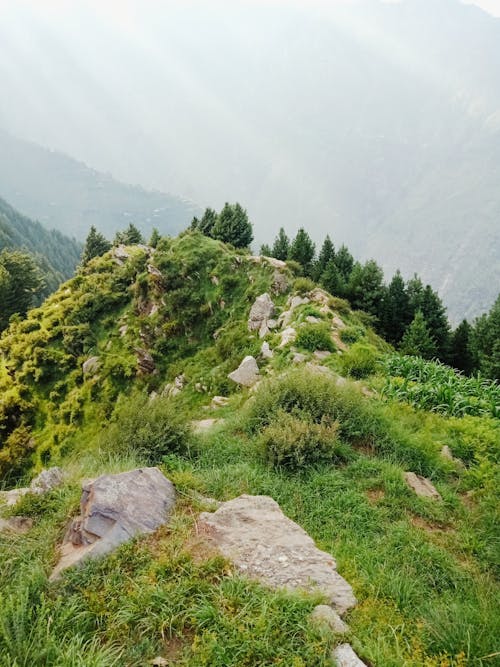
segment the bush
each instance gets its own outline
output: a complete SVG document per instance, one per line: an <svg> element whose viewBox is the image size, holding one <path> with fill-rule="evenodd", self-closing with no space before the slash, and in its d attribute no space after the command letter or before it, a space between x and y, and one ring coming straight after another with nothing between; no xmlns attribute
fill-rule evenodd
<svg viewBox="0 0 500 667"><path fill-rule="evenodd" d="M299 294L299 295L304 296L309 292L313 290L316 286L314 282L310 279L306 277L300 277L294 280L293 286L293 290Z"/></svg>
<svg viewBox="0 0 500 667"><path fill-rule="evenodd" d="M152 401L145 395L135 391L131 396L119 402L113 416L113 422L102 435L99 443L104 450L122 454L130 453L144 459L149 464L156 464L161 462L163 456L172 453L183 453L189 448L190 438L190 429L188 424L181 418L173 400L168 398L158 397Z"/></svg>
<svg viewBox="0 0 500 667"><path fill-rule="evenodd" d="M347 300L337 297L331 297L328 304L330 308L336 311L341 315L346 316L350 314L351 310L350 304Z"/></svg>
<svg viewBox="0 0 500 667"><path fill-rule="evenodd" d="M379 355L375 347L367 343L357 342L352 346L350 350L344 353L341 360L342 368L344 373L350 376L358 379L367 377L375 372L379 358Z"/></svg>
<svg viewBox="0 0 500 667"><path fill-rule="evenodd" d="M347 344L351 344L355 343L365 336L366 331L363 327L357 326L350 326L340 331L340 337L343 342Z"/></svg>
<svg viewBox="0 0 500 667"><path fill-rule="evenodd" d="M261 434L260 442L268 461L274 466L297 470L306 465L333 460L338 453L338 424L325 419L319 424L301 419L284 411L280 411L273 423L266 427Z"/></svg>
<svg viewBox="0 0 500 667"><path fill-rule="evenodd" d="M314 352L316 350L325 350L331 352L335 350L335 346L331 338L329 327L327 325L319 324L307 324L299 328L295 342L298 347Z"/></svg>

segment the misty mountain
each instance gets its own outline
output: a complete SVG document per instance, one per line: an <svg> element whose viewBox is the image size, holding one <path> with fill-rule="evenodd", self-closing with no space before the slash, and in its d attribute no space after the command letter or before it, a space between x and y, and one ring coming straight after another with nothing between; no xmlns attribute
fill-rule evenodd
<svg viewBox="0 0 500 667"><path fill-rule="evenodd" d="M175 233L187 225L199 209L188 201L156 191L148 191L141 187L128 185L118 182L108 174L100 173L61 153L16 138L0 130L0 192L15 206L24 213L40 220L48 227L54 228L84 240L92 224L111 239L117 230L124 229L131 221L148 235L154 226L164 233Z"/></svg>
<svg viewBox="0 0 500 667"><path fill-rule="evenodd" d="M92 0L42 9L29 2L9 10L0 26L0 74L3 92L0 124L15 133L70 154L122 180L176 193L219 209L226 200L242 202L256 226L256 242L269 241L282 225L292 234L301 224L312 230L318 243L328 232L337 244L347 243L358 257L380 260L389 275L399 266L406 277L415 271L439 290L454 320L486 311L497 297L500 278L500 20L457 0L407 0L398 4L369 1L354 3L314 2L180 2L159 3L125 0L118 11L102 11ZM76 199L89 227L92 210L101 208L95 179L88 198ZM60 175L52 202L68 187ZM52 211L50 204L36 215L44 220ZM10 193L9 198L24 211L33 211L24 206ZM131 200L118 214L133 213ZM32 184L24 180L26 199ZM29 32L29 42L17 38Z"/></svg>
<svg viewBox="0 0 500 667"><path fill-rule="evenodd" d="M0 252L4 249L13 249L26 251L33 255L44 279L45 288L40 296L44 297L56 290L59 284L72 277L76 267L80 260L82 249L81 244L58 231L45 229L41 224L22 215L1 198L0 200Z"/></svg>

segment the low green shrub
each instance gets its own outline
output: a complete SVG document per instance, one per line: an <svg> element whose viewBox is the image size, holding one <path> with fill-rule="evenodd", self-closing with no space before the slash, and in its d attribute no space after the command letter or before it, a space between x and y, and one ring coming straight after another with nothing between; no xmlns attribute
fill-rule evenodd
<svg viewBox="0 0 500 667"><path fill-rule="evenodd" d="M294 280L293 286L293 290L302 296L306 295L309 292L313 290L316 286L314 282L310 279L306 277L299 277Z"/></svg>
<svg viewBox="0 0 500 667"><path fill-rule="evenodd" d="M307 465L323 462L332 461L338 451L338 424L325 418L318 424L311 421L307 421L284 411L280 411L275 420L262 431L260 442L267 460L274 466L297 470Z"/></svg>
<svg viewBox="0 0 500 667"><path fill-rule="evenodd" d="M299 328L296 338L295 343L298 347L314 352L316 350L325 350L331 352L335 350L335 346L331 338L329 327L323 324L307 324Z"/></svg>
<svg viewBox="0 0 500 667"><path fill-rule="evenodd" d="M341 361L341 365L344 373L354 378L359 379L367 377L376 371L379 355L375 347L369 344L360 342L356 342L342 357Z"/></svg>
<svg viewBox="0 0 500 667"><path fill-rule="evenodd" d="M357 342L365 336L366 331L363 327L359 326L350 326L340 331L340 337L343 342L347 344L352 344Z"/></svg>
<svg viewBox="0 0 500 667"><path fill-rule="evenodd" d="M146 395L135 391L130 397L120 400L114 412L111 424L99 438L99 444L104 451L112 453L132 454L144 459L149 464L159 463L165 455L172 453L182 453L189 449L190 443L190 430L189 425L179 414L172 399L160 397L150 400Z"/></svg>
<svg viewBox="0 0 500 667"><path fill-rule="evenodd" d="M339 297L331 297L327 305L332 309L336 311L341 315L348 316L352 310L348 301Z"/></svg>

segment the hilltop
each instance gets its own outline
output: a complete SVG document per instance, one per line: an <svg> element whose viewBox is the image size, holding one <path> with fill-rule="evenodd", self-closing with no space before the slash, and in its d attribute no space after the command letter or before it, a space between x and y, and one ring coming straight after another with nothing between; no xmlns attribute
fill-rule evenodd
<svg viewBox="0 0 500 667"><path fill-rule="evenodd" d="M17 488L45 468L60 466L58 486L41 495L32 490L3 512L5 519L23 516L27 532L0 532L0 665L138 665L240 666L289 665L311 667L333 665L332 648L348 640L366 665L397 667L490 665L499 631L498 576L498 384L465 379L443 366L399 355L371 329L371 318L297 274L297 265L239 250L190 230L175 238L161 237L155 249L145 245L118 246L91 261L40 306L12 323L0 338L0 469L6 488ZM177 500L166 525L119 547L104 559L92 560L49 583L63 537L81 530L78 520L67 533L68 520L77 514L82 485L104 484L111 474L129 472L128 478L156 466L174 486ZM323 594L276 590L257 578L251 568L216 551L210 537L245 515L259 537L259 510L279 523L280 509L310 535L352 590L336 607L347 625L330 630L310 618L319 603L330 603ZM260 569L272 566L275 577L301 566L280 556L270 563L255 560ZM423 478L427 498L415 493L415 474ZM262 549L273 535L263 524L260 535Z"/></svg>

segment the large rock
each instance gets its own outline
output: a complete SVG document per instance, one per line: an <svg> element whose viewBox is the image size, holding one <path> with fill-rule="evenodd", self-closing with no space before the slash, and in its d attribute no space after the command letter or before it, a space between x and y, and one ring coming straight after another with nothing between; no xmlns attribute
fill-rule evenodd
<svg viewBox="0 0 500 667"><path fill-rule="evenodd" d="M244 359L236 370L228 374L228 378L240 385L250 387L254 385L259 380L259 369L256 361L253 356L246 356Z"/></svg>
<svg viewBox="0 0 500 667"><path fill-rule="evenodd" d="M80 516L73 521L66 534L61 550L61 558L51 577L52 581L58 577L61 571L86 559L99 557L109 553L137 535L149 533L168 522L175 503L175 491L172 483L156 467L139 469L115 475L104 475L95 480L84 484L80 504Z"/></svg>
<svg viewBox="0 0 500 667"><path fill-rule="evenodd" d="M248 326L249 331L258 331L262 338L264 336L268 333L267 321L271 319L274 313L274 305L268 293L264 293L256 299L250 311Z"/></svg>
<svg viewBox="0 0 500 667"><path fill-rule="evenodd" d="M299 526L285 516L276 502L271 497L242 495L236 499L223 503L215 513L201 513L198 525L226 558L230 559L241 573L275 588L321 592L340 615L356 604L351 587L336 571L336 564L331 555L319 550L309 535Z"/></svg>
<svg viewBox="0 0 500 667"><path fill-rule="evenodd" d="M406 472L404 475L407 485L419 496L436 500L441 500L441 496L429 480L412 472Z"/></svg>
<svg viewBox="0 0 500 667"><path fill-rule="evenodd" d="M332 656L334 660L337 667L366 667L365 663L361 661L352 648L349 644L343 644L336 647L333 651Z"/></svg>

